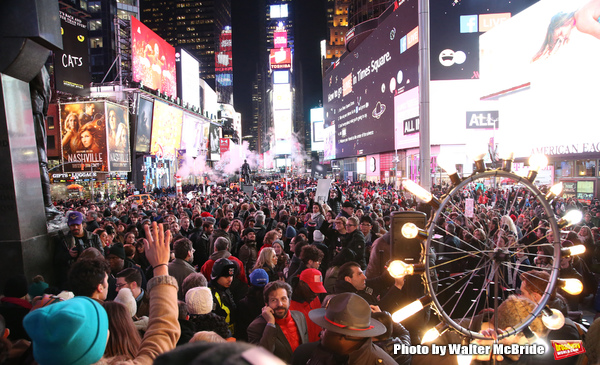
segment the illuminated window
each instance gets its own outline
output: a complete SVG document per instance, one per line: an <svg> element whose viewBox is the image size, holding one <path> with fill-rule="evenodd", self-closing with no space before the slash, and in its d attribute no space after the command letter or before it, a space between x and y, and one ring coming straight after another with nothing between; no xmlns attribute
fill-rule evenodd
<svg viewBox="0 0 600 365"><path fill-rule="evenodd" d="M94 38L90 38L91 49L92 48L102 48L103 46L103 41L101 37L98 37Z"/></svg>
<svg viewBox="0 0 600 365"><path fill-rule="evenodd" d="M101 30L102 28L102 21L100 20L92 20L88 23L89 25L89 30L92 31Z"/></svg>
<svg viewBox="0 0 600 365"><path fill-rule="evenodd" d="M96 13L101 11L101 3L97 1L93 1L95 2L89 2L88 5L88 9L90 13Z"/></svg>

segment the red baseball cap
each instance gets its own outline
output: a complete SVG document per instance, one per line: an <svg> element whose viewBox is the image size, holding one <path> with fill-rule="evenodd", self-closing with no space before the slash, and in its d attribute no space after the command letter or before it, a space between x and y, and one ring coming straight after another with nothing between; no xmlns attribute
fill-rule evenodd
<svg viewBox="0 0 600 365"><path fill-rule="evenodd" d="M299 279L307 284L313 292L318 294L327 292L323 285L323 279L322 275L320 271L316 269L306 269L299 275Z"/></svg>

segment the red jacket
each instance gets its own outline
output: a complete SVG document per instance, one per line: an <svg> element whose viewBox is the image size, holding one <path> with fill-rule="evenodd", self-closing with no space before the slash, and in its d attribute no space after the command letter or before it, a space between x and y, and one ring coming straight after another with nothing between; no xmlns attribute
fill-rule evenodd
<svg viewBox="0 0 600 365"><path fill-rule="evenodd" d="M321 303L319 297L315 297L315 299L311 302L305 302L301 303L297 301L292 300L290 304L290 310L298 311L304 314L306 320L309 338L309 342L319 341L320 337L321 327L316 324L310 319L308 314L312 309L316 309L321 308Z"/></svg>

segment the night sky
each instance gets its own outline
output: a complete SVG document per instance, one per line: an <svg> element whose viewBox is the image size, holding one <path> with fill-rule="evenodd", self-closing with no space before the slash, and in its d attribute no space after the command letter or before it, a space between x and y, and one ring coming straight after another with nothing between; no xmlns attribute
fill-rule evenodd
<svg viewBox="0 0 600 365"><path fill-rule="evenodd" d="M236 111L242 113L243 135L250 125L252 118L251 86L255 76L259 53L268 51L259 49L259 27L264 25L259 24L259 11L264 11L264 7L259 6L262 1L232 0L233 65L234 75L234 104ZM304 117L305 121L309 119L311 108L317 107L322 98L320 55L320 41L327 38L326 0L295 0L292 4L292 11L295 23L295 66L299 62L302 68L303 84Z"/></svg>

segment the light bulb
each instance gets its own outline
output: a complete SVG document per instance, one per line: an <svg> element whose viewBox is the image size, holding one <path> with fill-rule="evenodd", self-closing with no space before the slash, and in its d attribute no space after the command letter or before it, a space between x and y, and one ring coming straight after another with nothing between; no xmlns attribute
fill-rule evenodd
<svg viewBox="0 0 600 365"><path fill-rule="evenodd" d="M530 157L529 161L530 169L535 171L537 172L540 170L545 168L548 164L548 157L542 154L535 154Z"/></svg>
<svg viewBox="0 0 600 365"><path fill-rule="evenodd" d="M581 281L577 279L568 278L566 279L559 279L559 283L563 290L569 294L574 295L579 295L583 290L583 285Z"/></svg>
<svg viewBox="0 0 600 365"><path fill-rule="evenodd" d="M437 162L440 167L445 170L449 177L453 185L456 186L460 184L462 180L457 171L456 166L456 162L457 158L453 156L446 154L442 154L437 157Z"/></svg>
<svg viewBox="0 0 600 365"><path fill-rule="evenodd" d="M416 313L431 303L431 297L427 295L422 297L400 309L392 314L392 318L394 322L400 322Z"/></svg>
<svg viewBox="0 0 600 365"><path fill-rule="evenodd" d="M408 239L412 239L416 237L417 236L419 232L419 228L413 223L408 222L410 223L405 223L402 227L401 232L404 237Z"/></svg>
<svg viewBox="0 0 600 365"><path fill-rule="evenodd" d="M447 154L441 154L439 155L438 155L436 160L438 165L449 175L456 174L457 172L456 166L455 162L453 158Z"/></svg>
<svg viewBox="0 0 600 365"><path fill-rule="evenodd" d="M569 251L569 256L576 256L585 253L585 246L583 245L574 245L576 246L567 247L567 248Z"/></svg>
<svg viewBox="0 0 600 365"><path fill-rule="evenodd" d="M423 344L434 341L436 339L441 335L435 327L427 331L423 336L421 344L422 343Z"/></svg>
<svg viewBox="0 0 600 365"><path fill-rule="evenodd" d="M411 275L415 272L414 271L413 265L404 263L403 261L397 260L393 260L389 265L387 269L390 275L394 278L401 278L407 275Z"/></svg>
<svg viewBox="0 0 600 365"><path fill-rule="evenodd" d="M543 311L542 321L547 328L553 330L557 330L563 327L565 322L565 318L563 314L559 310L555 309L551 309L547 306Z"/></svg>
<svg viewBox="0 0 600 365"><path fill-rule="evenodd" d="M546 196L546 199L549 200L553 199L554 197L559 196L562 192L563 188L563 184L561 181L560 183L553 185L550 189Z"/></svg>
<svg viewBox="0 0 600 365"><path fill-rule="evenodd" d="M421 344L422 343L423 344L434 341L436 339L444 333L449 328L448 325L443 322L437 325L426 332L423 336Z"/></svg>
<svg viewBox="0 0 600 365"><path fill-rule="evenodd" d="M424 201L427 203L431 201L433 197L432 194L422 187L411 180L410 179L407 179L403 180L403 187L411 193L415 195L415 196Z"/></svg>
<svg viewBox="0 0 600 365"><path fill-rule="evenodd" d="M570 210L558 221L558 225L562 228L577 224L582 220L583 216L582 212L578 210Z"/></svg>

